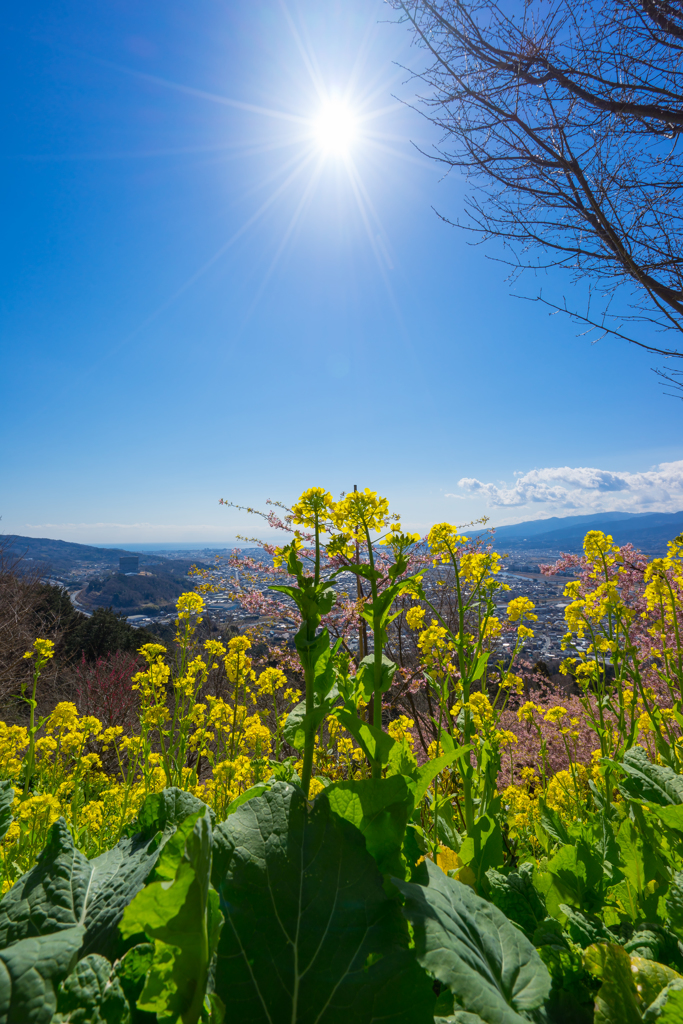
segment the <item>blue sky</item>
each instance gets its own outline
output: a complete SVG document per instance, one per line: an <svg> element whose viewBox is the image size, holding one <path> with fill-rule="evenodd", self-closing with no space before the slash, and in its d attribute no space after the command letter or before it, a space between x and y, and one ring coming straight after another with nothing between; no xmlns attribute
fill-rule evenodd
<svg viewBox="0 0 683 1024"><path fill-rule="evenodd" d="M219 497L261 507L269 497L291 503L304 487L320 483L336 494L357 484L385 493L411 529L488 514L494 524L602 509L675 511L683 507L681 402L664 396L650 369L658 359L614 339L593 344L568 321L513 297L495 248L472 247L432 211L458 217L468 184L419 154L439 140L427 122L408 106L417 88L400 66L420 68L420 53L385 4L371 0L312 0L294 5L271 0L38 2L8 12L0 37L3 104L2 160L3 236L0 529L7 532L88 542L227 541L258 526L218 504ZM356 120L356 137L342 156L321 149L313 122L330 97L344 101ZM553 276L517 283L515 293L575 298L568 278Z"/></svg>

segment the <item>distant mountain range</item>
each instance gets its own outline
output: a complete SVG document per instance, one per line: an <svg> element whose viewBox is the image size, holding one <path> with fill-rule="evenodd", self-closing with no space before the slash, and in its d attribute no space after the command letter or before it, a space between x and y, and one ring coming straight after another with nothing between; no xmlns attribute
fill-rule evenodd
<svg viewBox="0 0 683 1024"><path fill-rule="evenodd" d="M629 543L649 554L664 554L669 541L683 532L683 511L672 513L631 513L614 511L587 515L552 517L495 528L495 548L512 551L539 550L578 552L582 550L585 534L590 530L598 530L611 535L618 546ZM191 563L174 558L166 558L157 551L132 551L124 549L99 547L43 538L34 538L15 535L0 535L0 547L7 562L22 559L24 569L38 568L42 571L63 572L73 569L78 564L98 564L118 569L118 560L121 555L139 554L141 566L146 564L159 566L156 572L184 575ZM243 549L242 554L263 557L261 549Z"/></svg>
<svg viewBox="0 0 683 1024"><path fill-rule="evenodd" d="M543 549L576 552L582 550L583 540L588 530L599 530L612 536L617 545L629 543L649 554L661 554L665 552L667 543L683 532L683 511L672 513L631 513L615 511L586 515L558 517L531 521L495 528L495 548L508 550Z"/></svg>
<svg viewBox="0 0 683 1024"><path fill-rule="evenodd" d="M21 559L25 569L38 567L57 571L71 569L77 563L101 564L111 566L118 566L118 557L137 553L121 549L104 548L44 538L35 538L16 535L0 535L0 547L4 554L5 560L12 561Z"/></svg>

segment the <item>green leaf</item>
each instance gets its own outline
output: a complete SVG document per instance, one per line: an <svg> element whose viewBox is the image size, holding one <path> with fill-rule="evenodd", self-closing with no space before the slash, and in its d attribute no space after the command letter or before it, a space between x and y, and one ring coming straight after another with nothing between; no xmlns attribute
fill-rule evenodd
<svg viewBox="0 0 683 1024"><path fill-rule="evenodd" d="M613 941L613 937L600 919L592 915L588 915L565 904L560 904L560 909L567 919L567 931L572 941L584 949L591 945L598 943L609 943Z"/></svg>
<svg viewBox="0 0 683 1024"><path fill-rule="evenodd" d="M674 969L679 973L683 973L683 959L678 941L672 931L657 923L648 922L640 924L629 940L623 944L626 951L633 955L663 964Z"/></svg>
<svg viewBox="0 0 683 1024"><path fill-rule="evenodd" d="M564 845L569 845L571 840L563 823L559 815L555 810L548 807L542 797L538 799L538 803L539 817L540 825L551 838L554 842L558 842Z"/></svg>
<svg viewBox="0 0 683 1024"><path fill-rule="evenodd" d="M374 858L381 873L406 877L406 864L401 855L406 826L413 809L413 797L406 779L398 775L386 778L359 780L335 783L326 788L324 795L332 811L359 829L365 838L367 850Z"/></svg>
<svg viewBox="0 0 683 1024"><path fill-rule="evenodd" d="M306 713L306 701L304 700L294 707L288 716L283 731L283 738L293 747L299 750L303 749L306 739L306 730L310 727L314 733L330 711L331 705L326 701L309 713Z"/></svg>
<svg viewBox="0 0 683 1024"><path fill-rule="evenodd" d="M151 1015L139 1010L136 1005L145 983L147 973L151 968L154 957L154 943L139 943L129 949L126 953L114 966L114 973L119 982L129 1004L133 1009L133 1021L156 1022Z"/></svg>
<svg viewBox="0 0 683 1024"><path fill-rule="evenodd" d="M679 939L683 939L683 872L675 872L672 882L669 887L666 903L666 908L668 916L668 924L672 931L677 935Z"/></svg>
<svg viewBox="0 0 683 1024"><path fill-rule="evenodd" d="M405 736L403 739L395 742L394 746L390 748L387 764L388 773L392 775L396 774L405 776L411 778L414 782L417 778L418 770L417 761L410 745L410 744Z"/></svg>
<svg viewBox="0 0 683 1024"><path fill-rule="evenodd" d="M49 935L77 925L85 925L82 956L94 951L112 958L119 940L118 925L125 907L143 886L158 857L159 851L158 840L139 837L126 838L110 850L90 861L74 847L73 840L64 820L60 818L50 829L47 844L34 867L17 881L0 902L0 947L31 936Z"/></svg>
<svg viewBox="0 0 683 1024"><path fill-rule="evenodd" d="M436 776L465 752L473 748L469 747L459 747L453 751L442 754L439 757L427 762L417 770L417 781L414 787L414 795L415 805L419 806L429 787Z"/></svg>
<svg viewBox="0 0 683 1024"><path fill-rule="evenodd" d="M334 697L339 693L335 686L337 675L334 658L339 648L341 639L330 650L330 637L326 627L312 640L307 637L308 626L305 620L300 629L295 636L295 645L305 672L313 672L312 688L316 704L324 704L326 698L334 688ZM331 700L327 707L331 706Z"/></svg>
<svg viewBox="0 0 683 1024"><path fill-rule="evenodd" d="M482 677L491 653L488 652L481 655L478 659L472 676L470 681L477 681Z"/></svg>
<svg viewBox="0 0 683 1024"><path fill-rule="evenodd" d="M385 895L381 876L360 831L331 811L326 791L318 796L311 809L299 789L279 781L263 796L248 802L217 828L213 880L218 889L226 921L219 944L215 976L217 993L229 1009L230 1019L246 1024L268 1021L296 1024L313 1021L323 1024L431 1024L435 999L431 981L422 971L409 948L409 934L397 903Z"/></svg>
<svg viewBox="0 0 683 1024"><path fill-rule="evenodd" d="M587 967L602 983L595 1001L594 1024L641 1024L642 1019L641 1010L642 1002L638 994L629 955L621 946L614 944L596 944L587 948L584 954L584 961Z"/></svg>
<svg viewBox="0 0 683 1024"><path fill-rule="evenodd" d="M414 929L417 955L420 962L440 983L450 988L459 1006L467 1012L478 1014L486 1024L520 1024L525 1019L520 1015L540 1008L550 991L551 979L537 952L521 932L494 906L475 895L470 888L447 876L428 859L425 864L429 880L428 886L394 880L405 897L405 912Z"/></svg>
<svg viewBox="0 0 683 1024"><path fill-rule="evenodd" d="M480 892L482 883L489 869L501 866L504 862L502 833L498 822L493 818L483 814L474 823L473 827L463 841L459 851L459 855L464 864L471 868L475 876L477 888Z"/></svg>
<svg viewBox="0 0 683 1024"><path fill-rule="evenodd" d="M651 848L629 817L622 822L617 835L617 841L621 854L621 862L620 867L624 877L637 895L638 902L645 912L644 916L652 916L648 910L656 914L657 898L655 891L646 892L646 887L656 879L658 865L652 854Z"/></svg>
<svg viewBox="0 0 683 1024"><path fill-rule="evenodd" d="M520 864L518 871L504 875L492 867L486 872L489 888L489 899L509 919L519 925L530 940L546 915L545 908L532 882L534 865L529 863Z"/></svg>
<svg viewBox="0 0 683 1024"><path fill-rule="evenodd" d="M672 980L683 980L679 973L664 965L636 955L630 955L631 970L635 983L636 989L644 1007L649 1006L659 994Z"/></svg>
<svg viewBox="0 0 683 1024"><path fill-rule="evenodd" d="M84 928L78 925L53 935L43 935L23 939L0 951L0 1024L50 1024L57 1007L55 988L67 975L75 963L84 936Z"/></svg>
<svg viewBox="0 0 683 1024"><path fill-rule="evenodd" d="M649 802L647 806L666 826L680 832L683 832L683 804L667 805L660 805Z"/></svg>
<svg viewBox="0 0 683 1024"><path fill-rule="evenodd" d="M378 760L383 764L387 763L392 749L397 741L375 726L363 722L349 711L337 710L335 715L357 741L370 761Z"/></svg>
<svg viewBox="0 0 683 1024"><path fill-rule="evenodd" d="M375 669L374 654L370 654L360 662L356 676L356 682L362 686L365 702L369 701L376 689L375 682ZM381 672L379 692L383 694L390 689L397 666L393 661L383 654L381 665Z"/></svg>
<svg viewBox="0 0 683 1024"><path fill-rule="evenodd" d="M60 985L57 994L57 1004L58 1012L53 1020L53 1024L115 1024L130 1024L131 1017L129 1005L123 990L116 976L112 976L112 966L108 960L95 954L89 954L78 963L74 969Z"/></svg>
<svg viewBox="0 0 683 1024"><path fill-rule="evenodd" d="M668 984L648 1007L643 1016L643 1024L679 1024L683 1024L683 979L675 979Z"/></svg>
<svg viewBox="0 0 683 1024"><path fill-rule="evenodd" d="M146 797L139 812L137 823L137 827L142 836L150 838L157 832L169 832L191 815L199 812L206 806L202 801L192 794L175 787L169 787L158 793L151 794ZM211 810L212 823L215 815Z"/></svg>
<svg viewBox="0 0 683 1024"><path fill-rule="evenodd" d="M593 855L589 846L584 841L580 840L574 845L563 846L547 864L545 870L536 872L534 876L534 883L539 892L544 896L548 913L554 917L562 917L561 904L566 904L577 909L590 912L601 905L601 888L603 876L602 863Z"/></svg>
<svg viewBox="0 0 683 1024"><path fill-rule="evenodd" d="M675 805L683 803L683 776L678 775L671 769L665 766L652 763L644 749L637 745L627 751L622 761L615 766L627 773L627 778L622 781L620 787L628 797L650 801L662 805Z"/></svg>
<svg viewBox="0 0 683 1024"><path fill-rule="evenodd" d="M434 1017L434 1024L485 1024L478 1015L462 1011L458 1011L447 1017Z"/></svg>
<svg viewBox="0 0 683 1024"><path fill-rule="evenodd" d="M233 800L228 807L225 813L226 817L238 809L242 804L255 797L262 795L269 787L269 783L264 782L255 785L246 790Z"/></svg>
<svg viewBox="0 0 683 1024"><path fill-rule="evenodd" d="M217 894L209 892L212 857L212 835L210 817L205 810L184 821L163 850L155 874L160 880L148 884L126 908L119 928L125 939L142 932L155 943L154 959L138 1002L139 1009L156 1013L159 1022L175 1022L180 1016L184 1024L196 1024L201 1013L210 964L221 926Z"/></svg>
<svg viewBox="0 0 683 1024"><path fill-rule="evenodd" d="M544 1009L548 1020L554 1024L593 1024L594 1001L592 996L598 987L584 966L582 952L570 946L564 938L557 942L546 932L551 941L541 945L538 951L552 978L552 988ZM559 926L555 919L548 919L554 925Z"/></svg>
<svg viewBox="0 0 683 1024"><path fill-rule="evenodd" d="M0 783L0 840L4 837L13 819L11 812L11 807L14 797L14 790L10 782L3 779Z"/></svg>

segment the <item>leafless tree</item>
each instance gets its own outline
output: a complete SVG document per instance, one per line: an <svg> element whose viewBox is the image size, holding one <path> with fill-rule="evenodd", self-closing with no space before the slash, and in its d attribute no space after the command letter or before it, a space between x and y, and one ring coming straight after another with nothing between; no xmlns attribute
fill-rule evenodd
<svg viewBox="0 0 683 1024"><path fill-rule="evenodd" d="M678 333L683 331L683 4L675 0L390 0L428 55L425 69L417 75L430 90L421 98L422 110L442 135L432 156L469 177L465 222L450 221L484 239L502 238L513 272L553 267L568 269L574 282L584 277L590 281L588 307L580 311L564 301L551 303L540 294L532 298L569 314L587 330L613 334L662 356L683 358ZM638 337L639 329L653 328L670 333L671 347L655 345ZM618 289L623 289L625 314L617 316L611 304Z"/></svg>

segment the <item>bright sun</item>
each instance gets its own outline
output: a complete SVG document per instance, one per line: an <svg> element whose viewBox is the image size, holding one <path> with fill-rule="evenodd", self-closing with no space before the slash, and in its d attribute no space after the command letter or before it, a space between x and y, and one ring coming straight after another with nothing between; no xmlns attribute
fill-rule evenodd
<svg viewBox="0 0 683 1024"><path fill-rule="evenodd" d="M313 124L314 136L321 149L328 153L340 155L345 153L354 139L357 130L356 121L351 111L342 101L330 100L323 106Z"/></svg>

